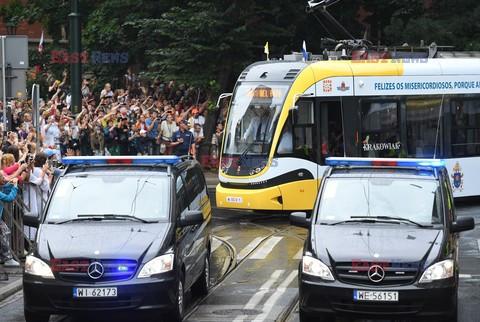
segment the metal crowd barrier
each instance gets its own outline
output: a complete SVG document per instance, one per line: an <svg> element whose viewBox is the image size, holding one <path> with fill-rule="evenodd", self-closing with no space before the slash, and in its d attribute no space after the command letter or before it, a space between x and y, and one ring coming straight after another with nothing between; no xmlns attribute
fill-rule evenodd
<svg viewBox="0 0 480 322"><path fill-rule="evenodd" d="M22 259L24 259L28 250L32 247L35 234L34 228L24 226L23 221L23 214L30 211L31 207L28 203L31 199L29 195L30 191L29 187L32 186L36 192L37 197L40 197L40 201L41 209L38 210L40 215L47 201L43 198L40 190L37 186L29 183L23 183L19 188L16 198L11 202L1 202L3 206L3 210L2 219L10 230L10 238L8 247L12 256L17 262L22 263ZM23 202L27 199L27 203Z"/></svg>

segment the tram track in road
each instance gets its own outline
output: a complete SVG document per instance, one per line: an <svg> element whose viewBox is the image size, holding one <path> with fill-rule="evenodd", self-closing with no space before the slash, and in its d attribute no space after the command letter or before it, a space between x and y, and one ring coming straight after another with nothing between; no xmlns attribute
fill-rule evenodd
<svg viewBox="0 0 480 322"><path fill-rule="evenodd" d="M199 302L186 317L187 321L200 309L200 305L204 304L208 305L212 300L208 301L210 297L216 298L214 294L216 290L222 287L224 281L238 272L250 268L244 264L249 260L264 260L281 239L288 237L292 237L302 242L304 241L304 236L295 232L289 224L285 222L285 216L269 215L266 216L245 218L245 216L238 218L233 218L234 222L227 223L214 228L212 233L221 239L217 233L223 233L228 240L225 240L225 244L236 253L231 257L237 259L229 270L210 291L208 295ZM297 275L295 269L288 274L289 271L284 270L285 274L283 283L279 283L278 287L271 288L267 291L259 291L257 295L264 298L254 302L267 301L263 304L256 303L261 313L258 315L259 321L267 319L271 311L273 306L283 295L285 291ZM251 242L237 249L231 244L232 240L232 236L227 236L230 230L237 231L240 225L249 225L264 230L265 236L250 236ZM296 293L293 298L282 310L275 321L286 321L292 314L298 302L298 293ZM292 260L296 260L299 254L301 254L303 245L297 250L295 256L289 255ZM245 307L253 306L247 303ZM273 224L269 221L276 221ZM266 229L269 233L265 233Z"/></svg>

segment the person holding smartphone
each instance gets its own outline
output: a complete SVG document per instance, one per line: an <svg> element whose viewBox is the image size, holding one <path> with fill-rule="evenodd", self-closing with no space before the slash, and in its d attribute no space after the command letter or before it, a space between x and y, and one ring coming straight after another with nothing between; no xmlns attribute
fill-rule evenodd
<svg viewBox="0 0 480 322"><path fill-rule="evenodd" d="M49 156L44 152L40 152L35 155L33 162L28 163L29 174L27 183L24 187L23 200L29 207L30 211L40 215L46 203L50 189L50 181L53 174L53 170L49 168L47 161ZM26 227L25 230L26 236L33 240L36 232L36 229L32 227Z"/></svg>
<svg viewBox="0 0 480 322"><path fill-rule="evenodd" d="M9 248L10 240L10 229L3 220L3 203L12 202L16 198L18 190L18 178L14 178L7 182L7 183L0 193L0 201L4 202L0 204L0 261L3 265L8 266L21 266L17 261L13 259ZM0 172L0 181L6 182L4 177Z"/></svg>

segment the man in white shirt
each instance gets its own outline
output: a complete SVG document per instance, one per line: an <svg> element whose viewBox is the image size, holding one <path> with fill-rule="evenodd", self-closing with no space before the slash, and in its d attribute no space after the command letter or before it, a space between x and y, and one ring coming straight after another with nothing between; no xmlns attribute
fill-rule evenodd
<svg viewBox="0 0 480 322"><path fill-rule="evenodd" d="M173 115L172 113L168 113L166 117L166 120L161 123L160 128L160 136L162 145L165 145L165 150L164 154L167 155L171 155L174 149L170 146L173 134L178 130L178 128L175 122L173 122Z"/></svg>
<svg viewBox="0 0 480 322"><path fill-rule="evenodd" d="M256 115L251 120L249 125L242 138L245 143L251 134L253 137L253 141L263 142L262 141L269 142L271 134L268 128L270 121L270 115L269 110L259 106L255 106L254 110Z"/></svg>

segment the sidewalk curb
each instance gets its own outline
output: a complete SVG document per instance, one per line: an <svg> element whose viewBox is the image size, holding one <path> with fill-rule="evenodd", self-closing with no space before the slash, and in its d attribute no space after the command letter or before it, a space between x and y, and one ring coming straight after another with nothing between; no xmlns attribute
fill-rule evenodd
<svg viewBox="0 0 480 322"><path fill-rule="evenodd" d="M4 300L10 296L17 292L23 288L22 282L22 278L19 279L1 288L0 289L0 302Z"/></svg>

